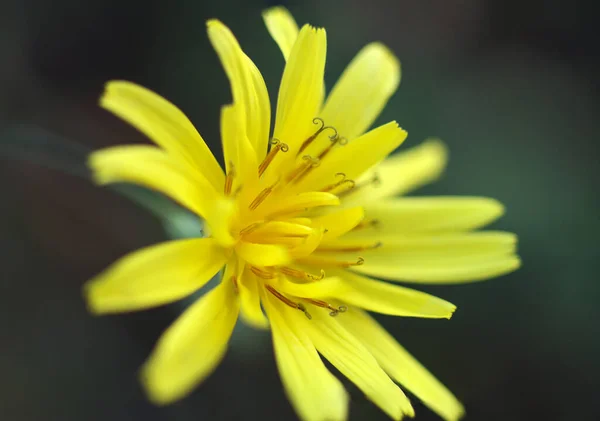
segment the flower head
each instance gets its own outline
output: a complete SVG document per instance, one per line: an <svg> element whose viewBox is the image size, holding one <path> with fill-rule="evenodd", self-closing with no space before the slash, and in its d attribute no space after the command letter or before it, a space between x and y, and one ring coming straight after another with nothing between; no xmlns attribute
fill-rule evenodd
<svg viewBox="0 0 600 421"><path fill-rule="evenodd" d="M129 254L87 284L86 295L91 312L106 313L139 310L178 300L196 291L222 269L221 283L193 304L164 334L143 370L143 380L150 399L162 405L183 397L212 372L223 356L238 315L251 326L271 329L280 374L288 397L302 420L344 420L347 415L347 394L339 380L328 371L318 354L326 358L393 419L414 415L411 404L395 382L400 383L448 421L460 418L464 407L364 310L390 315L449 319L456 306L428 294L373 278L419 283L460 283L487 279L514 270L520 263L515 254L516 237L510 233L473 231L500 216L504 208L493 199L469 197L394 198L437 177L446 163L445 147L435 139L404 153L388 157L406 138L406 132L393 122L368 130L400 83L400 65L391 52L379 43L368 44L352 61L326 99L323 81L326 53L326 31L306 25L299 29L285 8L273 8L264 13L265 23L287 61L279 88L273 136L270 135L271 111L267 90L261 74L226 26L216 20L208 21L208 35L230 81L233 103L222 108L221 130L225 167L224 172L198 132L179 109L153 92L126 81L109 82L100 104L148 135L158 146L117 146L94 152L89 160L98 183L132 182L160 191L206 220L207 237L166 242Z"/></svg>

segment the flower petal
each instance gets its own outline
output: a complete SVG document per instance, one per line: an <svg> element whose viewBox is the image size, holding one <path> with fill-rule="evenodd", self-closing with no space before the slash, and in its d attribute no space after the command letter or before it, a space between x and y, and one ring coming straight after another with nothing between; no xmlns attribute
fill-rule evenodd
<svg viewBox="0 0 600 421"><path fill-rule="evenodd" d="M298 36L299 30L296 22L288 10L282 6L278 6L267 9L263 13L263 18L268 31L279 47L285 59L287 60L290 54L294 44Z"/></svg>
<svg viewBox="0 0 600 421"><path fill-rule="evenodd" d="M156 190L169 196L182 205L204 217L209 211L210 204L217 198L217 194L211 184L199 173L175 160L168 154L156 147L139 145L127 145L106 148L92 153L89 158L89 166L93 169L95 181L101 185L119 182L132 182Z"/></svg>
<svg viewBox="0 0 600 421"><path fill-rule="evenodd" d="M336 174L342 173L349 179L355 180L370 168L382 160L399 146L407 138L407 132L400 128L397 123L393 121L374 129L343 146L338 146L333 149L330 154L321 159L320 165L312 170L304 179L297 183L299 189L306 190L317 190L338 181Z"/></svg>
<svg viewBox="0 0 600 421"><path fill-rule="evenodd" d="M394 420L402 419L403 415L414 416L414 411L408 399L401 390L388 376L378 364L375 359L360 342L338 323L336 319L330 316L324 311L316 311L312 313L313 320L308 320L300 314L294 316L299 328L306 333L319 352L328 360L343 374L351 380L372 401Z"/></svg>
<svg viewBox="0 0 600 421"><path fill-rule="evenodd" d="M485 259L472 259L459 262L441 261L434 264L418 263L404 264L395 268L379 266L377 267L370 265L365 268L361 267L359 271L366 274L392 280L407 282L438 284L456 284L483 281L513 272L521 266L520 258L512 254L511 256L501 256Z"/></svg>
<svg viewBox="0 0 600 421"><path fill-rule="evenodd" d="M274 137L289 145L290 151L287 155L293 157L301 143L316 131L313 120L316 116L321 105L324 72L326 56L326 34L324 28L317 29L305 24L301 29L297 39L293 46L283 73L279 91L274 133Z"/></svg>
<svg viewBox="0 0 600 421"><path fill-rule="evenodd" d="M343 421L347 420L348 404L348 396L341 382L332 375L325 366L308 336L294 321L296 315L290 314L292 310L287 308L273 297L267 296L265 302L265 308L271 322L276 359L281 378L287 395L298 415L304 421Z"/></svg>
<svg viewBox="0 0 600 421"><path fill-rule="evenodd" d="M347 271L336 269L326 269L327 277L317 282L303 283L294 283L283 278L277 281L278 288L285 293L305 298L334 298L348 304L383 314L399 316L429 318L450 318L457 307L446 301L426 293L412 289L375 280ZM316 268L311 271L317 273Z"/></svg>
<svg viewBox="0 0 600 421"><path fill-rule="evenodd" d="M207 25L208 36L220 59L226 74L230 82L234 103L243 109L245 125L245 131L252 146L255 151L258 160L262 160L267 150L270 126L270 104L267 89L261 74L249 57L243 52L238 42L228 28L218 20L208 20Z"/></svg>
<svg viewBox="0 0 600 421"><path fill-rule="evenodd" d="M306 210L321 207L337 206L340 202L339 198L335 195L327 192L313 191L305 191L298 194L294 194L284 197L280 196L276 196L271 199L268 199L268 206L264 206L263 209L272 217L280 215L286 215L305 211Z"/></svg>
<svg viewBox="0 0 600 421"><path fill-rule="evenodd" d="M461 234L451 234L436 236L398 238L394 240L383 239L383 245L377 249L364 252L364 265L353 267L354 271L382 278L400 281L424 283L455 283L479 281L498 276L512 271L519 267L521 261L514 254L516 246L516 236L510 233L500 232L477 232Z"/></svg>
<svg viewBox="0 0 600 421"><path fill-rule="evenodd" d="M171 241L141 249L122 258L86 284L84 291L90 311L96 314L111 313L144 309L161 305L178 300L194 292L208 282L225 264L226 259L224 250L211 238Z"/></svg>
<svg viewBox="0 0 600 421"><path fill-rule="evenodd" d="M233 285L229 282L223 282L191 305L164 333L142 371L142 380L150 400L157 404L167 404L186 396L198 384L212 373L225 354L228 342L237 319L238 307L234 298Z"/></svg>
<svg viewBox="0 0 600 421"><path fill-rule="evenodd" d="M244 188L240 193L245 196L239 201L247 201L249 197L255 196L258 188L258 165L254 151L246 134L243 120L244 116L242 108L238 105L230 105L222 107L221 115L221 134L225 164L226 164L227 174L233 174L233 182L230 188L230 192L236 192L243 182Z"/></svg>
<svg viewBox="0 0 600 421"><path fill-rule="evenodd" d="M365 173L357 180L358 184L365 184L361 188L351 194L344 203L348 205L371 203L382 198L404 194L435 180L443 171L447 162L447 150L443 143L436 139L428 139L421 144L408 150L389 157ZM376 176L378 183L368 182Z"/></svg>
<svg viewBox="0 0 600 421"><path fill-rule="evenodd" d="M456 421L464 415L464 407L450 391L411 355L376 321L365 312L352 308L337 320L351 333L360 338L362 343L376 359L380 365L393 379L411 392L430 408L447 421Z"/></svg>
<svg viewBox="0 0 600 421"><path fill-rule="evenodd" d="M347 67L327 99L320 116L326 124L335 127L340 135L350 140L364 133L374 122L387 103L392 94L396 91L400 82L400 63L389 49L380 43L371 43L362 49Z"/></svg>
<svg viewBox="0 0 600 421"><path fill-rule="evenodd" d="M376 221L376 223L351 233L349 237L354 238L403 235L428 234L467 231L482 227L492 222L501 216L504 211L503 205L495 199L480 197L441 197L408 197L370 202L364 206L367 221Z"/></svg>
<svg viewBox="0 0 600 421"><path fill-rule="evenodd" d="M311 223L315 227L320 227L326 229L322 242L325 243L335 239L345 234L359 224L364 219L364 211L362 207L354 207L333 211L327 214L313 218Z"/></svg>
<svg viewBox="0 0 600 421"><path fill-rule="evenodd" d="M241 270L238 279L238 284L240 300L240 312L242 320L251 326L260 329L268 328L269 322L263 312L261 307L261 303L259 291L259 287L261 286L260 280L242 263L244 269Z"/></svg>
<svg viewBox="0 0 600 421"><path fill-rule="evenodd" d="M128 122L142 132L174 157L183 161L195 168L201 169L203 176L211 183L213 188L219 190L223 188L224 180L224 174L218 163L208 147L189 119L174 105L154 92L133 83L124 81L112 81L106 84L106 89L100 101L101 106Z"/></svg>
<svg viewBox="0 0 600 421"><path fill-rule="evenodd" d="M239 256L251 265L263 267L267 266L284 265L290 261L290 256L285 247L276 245L251 243L244 241L239 241L236 246L235 249Z"/></svg>

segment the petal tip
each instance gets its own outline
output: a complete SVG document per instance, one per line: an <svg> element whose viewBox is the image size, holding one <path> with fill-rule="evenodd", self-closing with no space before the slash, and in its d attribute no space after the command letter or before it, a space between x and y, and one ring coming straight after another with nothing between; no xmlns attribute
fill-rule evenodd
<svg viewBox="0 0 600 421"><path fill-rule="evenodd" d="M221 21L215 18L211 18L206 21L206 26L208 29L215 28L221 28L225 26Z"/></svg>
<svg viewBox="0 0 600 421"><path fill-rule="evenodd" d="M161 382L157 378L152 361L147 361L141 369L140 369L138 377L144 391L149 401L157 406L164 406L176 400L176 397L171 396L165 388L161 387Z"/></svg>
<svg viewBox="0 0 600 421"><path fill-rule="evenodd" d="M278 5L266 9L262 11L262 15L265 19L269 17L277 15L286 17L290 17L292 16L288 9L284 6L282 5Z"/></svg>
<svg viewBox="0 0 600 421"><path fill-rule="evenodd" d="M394 67L400 72L401 66L401 62L391 49L381 42L377 41L369 44L366 48L372 49L373 53L378 55L384 60Z"/></svg>
<svg viewBox="0 0 600 421"><path fill-rule="evenodd" d="M85 284L82 289L82 293L85 303L87 311L91 314L96 315L100 315L105 314L110 312L102 305L102 301L99 297L98 287L100 281L92 279Z"/></svg>

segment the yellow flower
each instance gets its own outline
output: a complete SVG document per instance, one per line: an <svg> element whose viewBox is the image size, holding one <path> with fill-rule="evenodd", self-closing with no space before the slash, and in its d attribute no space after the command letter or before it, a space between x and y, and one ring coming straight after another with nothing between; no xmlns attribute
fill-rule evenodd
<svg viewBox="0 0 600 421"><path fill-rule="evenodd" d="M198 132L180 110L160 96L130 82L109 82L100 104L144 133L159 146L115 146L93 153L89 160L98 183L131 182L162 192L205 219L208 235L204 238L169 241L127 255L87 284L85 291L90 310L98 314L145 309L178 300L198 290L223 268L220 284L188 308L163 335L143 370L143 381L151 401L162 405L182 398L215 369L224 354L238 315L251 326L271 329L278 366L286 393L301 420L345 420L349 398L340 381L329 372L318 354L326 358L393 419L415 415L410 402L396 383L400 383L446 420L458 420L464 409L453 395L390 336L365 310L400 317L450 318L456 306L428 294L374 279L423 283L459 283L483 280L509 272L520 266L513 233L474 231L502 215L503 206L493 199L473 197L394 198L437 177L446 163L446 150L439 140L430 140L406 152L387 158L403 141L407 133L394 122L367 131L398 86L401 66L389 50L379 43L369 44L358 53L324 102L325 30L305 25L300 30L285 8L273 8L264 13L265 24L287 60L279 91L273 137L269 136L271 116L270 103L263 77L226 26L215 20L208 21L208 34L231 84L233 104L222 108L221 130L225 167L224 172Z"/></svg>

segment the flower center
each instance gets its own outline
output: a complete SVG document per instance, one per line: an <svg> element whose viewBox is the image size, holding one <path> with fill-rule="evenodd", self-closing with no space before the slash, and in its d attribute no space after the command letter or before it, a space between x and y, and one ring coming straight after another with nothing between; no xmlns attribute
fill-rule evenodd
<svg viewBox="0 0 600 421"><path fill-rule="evenodd" d="M240 187L238 192L231 192L236 174L235 168L231 165L227 174L224 189L226 195L235 197L239 213L239 219L231 234L240 241L249 243L274 245L286 248L292 261L289 266L259 266L246 263L252 273L264 281L266 290L289 306L304 312L307 317L311 318L306 305L327 309L332 317L345 311L345 306L334 306L324 301L291 296L275 288L276 280L283 276L295 283L318 282L324 278L328 268L347 268L362 265L365 259L357 254L365 250L376 248L381 244L361 244L349 246L338 245L326 239L328 231L333 228L339 237L344 231L335 218L326 218L326 224L321 217L331 213L332 208L339 205L340 198L362 187L341 172L334 173L335 182L323 185L320 189L307 191L300 184L310 173L320 166L334 148L346 145L346 139L340 136L335 128L326 125L322 119L316 117L312 122L320 127L293 151L288 144L274 138L270 143L270 149L258 168L259 183L250 197ZM314 144L315 140L330 131L328 144L320 150ZM346 227L345 232L370 225L358 219L354 224ZM232 278L233 283L237 286L237 278Z"/></svg>

